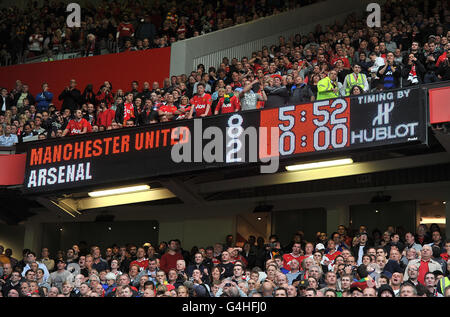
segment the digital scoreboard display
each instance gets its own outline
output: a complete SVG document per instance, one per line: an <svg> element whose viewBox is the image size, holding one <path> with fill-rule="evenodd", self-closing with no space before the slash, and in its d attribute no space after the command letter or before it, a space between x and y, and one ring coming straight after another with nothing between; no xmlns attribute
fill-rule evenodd
<svg viewBox="0 0 450 317"><path fill-rule="evenodd" d="M86 186L106 185L115 182L123 182L229 166L237 166L249 163L269 164L270 160L302 159L312 155L335 153L411 143L422 144L427 142L427 129L425 93L420 87L334 99L269 109L241 112L223 115L122 129L71 137L38 141L26 143L27 159L24 187L26 193L40 193L74 189ZM268 172L278 172L277 166Z"/></svg>

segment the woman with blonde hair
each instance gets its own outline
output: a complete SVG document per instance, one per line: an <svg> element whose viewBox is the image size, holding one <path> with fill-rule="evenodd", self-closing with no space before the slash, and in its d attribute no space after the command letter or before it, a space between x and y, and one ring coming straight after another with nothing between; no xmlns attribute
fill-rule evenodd
<svg viewBox="0 0 450 317"><path fill-rule="evenodd" d="M189 297L189 291L187 287L183 285L181 285L177 288L176 293L177 291L177 296L180 297Z"/></svg>

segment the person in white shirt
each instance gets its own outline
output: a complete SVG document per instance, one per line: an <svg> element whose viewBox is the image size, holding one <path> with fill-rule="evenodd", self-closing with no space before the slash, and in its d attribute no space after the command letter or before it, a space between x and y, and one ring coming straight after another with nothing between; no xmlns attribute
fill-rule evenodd
<svg viewBox="0 0 450 317"><path fill-rule="evenodd" d="M4 146L6 147L13 146L18 143L18 139L17 135L11 134L11 125L7 124L5 128L5 134L0 136L0 146Z"/></svg>
<svg viewBox="0 0 450 317"><path fill-rule="evenodd" d="M44 275L43 279L44 283L48 278L50 274L45 264L41 263L36 261L36 254L33 252L29 252L26 258L27 263L22 272L22 276L25 276L25 273L31 268L30 264L35 262L37 263L39 268L40 268L44 271Z"/></svg>

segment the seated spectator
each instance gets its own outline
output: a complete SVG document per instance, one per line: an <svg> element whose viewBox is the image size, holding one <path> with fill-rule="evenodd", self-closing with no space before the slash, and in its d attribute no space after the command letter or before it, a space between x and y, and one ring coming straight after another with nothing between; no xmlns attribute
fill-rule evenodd
<svg viewBox="0 0 450 317"><path fill-rule="evenodd" d="M4 134L2 135L0 135L0 146L4 146L7 147L12 146L18 143L18 139L17 135L13 134L11 134L11 125L7 124L5 127Z"/></svg>
<svg viewBox="0 0 450 317"><path fill-rule="evenodd" d="M83 118L82 111L79 109L75 111L75 118L69 121L69 122L64 130L62 135L63 137L67 135L71 136L76 135L85 134L87 133L90 126L89 122L85 119Z"/></svg>

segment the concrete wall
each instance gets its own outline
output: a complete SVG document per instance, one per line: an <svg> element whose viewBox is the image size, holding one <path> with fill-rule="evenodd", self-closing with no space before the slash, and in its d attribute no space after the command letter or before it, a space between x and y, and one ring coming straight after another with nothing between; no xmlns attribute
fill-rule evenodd
<svg viewBox="0 0 450 317"><path fill-rule="evenodd" d="M168 242L167 241L171 239L177 238L181 240L184 249L189 250L194 246L205 247L212 245L217 242L225 242L226 235L235 233L235 217L220 217L222 218L204 219L196 219L176 221L163 221L160 223L159 240Z"/></svg>
<svg viewBox="0 0 450 317"><path fill-rule="evenodd" d="M15 226L11 226L3 224L0 224L0 245L4 246L4 249L11 248L13 252L13 257L17 259L22 259L22 251L24 246L25 226L21 225Z"/></svg>
<svg viewBox="0 0 450 317"><path fill-rule="evenodd" d="M170 75L177 75L190 73L198 64L203 63L206 68L212 66L217 67L225 56L229 58L248 56L254 51L261 50L262 46L267 45L277 44L279 36L283 35L287 38L297 33L306 34L313 30L318 23L324 26L332 24L336 21L343 21L352 11L360 15L371 1L367 0L358 1L352 0L328 0L322 2L273 16L259 19L255 21L221 30L197 37L174 43L172 47Z"/></svg>

